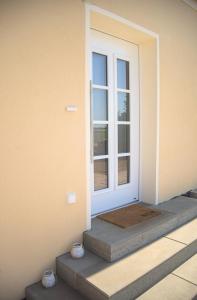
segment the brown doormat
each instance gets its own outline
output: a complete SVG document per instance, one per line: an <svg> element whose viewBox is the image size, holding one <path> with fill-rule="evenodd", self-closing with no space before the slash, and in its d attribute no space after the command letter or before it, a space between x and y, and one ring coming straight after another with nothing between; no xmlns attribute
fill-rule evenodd
<svg viewBox="0 0 197 300"><path fill-rule="evenodd" d="M103 220L119 226L122 228L126 228L133 225L140 223L144 221L152 218L161 214L158 210L156 210L144 207L145 206L135 204L124 208L118 209L114 211L100 215L97 217Z"/></svg>

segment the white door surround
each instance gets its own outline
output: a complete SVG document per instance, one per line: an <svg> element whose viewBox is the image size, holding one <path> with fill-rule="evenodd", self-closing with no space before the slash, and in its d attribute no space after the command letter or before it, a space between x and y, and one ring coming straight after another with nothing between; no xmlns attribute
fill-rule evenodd
<svg viewBox="0 0 197 300"><path fill-rule="evenodd" d="M91 229L91 187L90 189L91 174L89 166L91 157L90 148L90 88L89 84L90 72L90 67L89 63L91 59L91 29L93 29L138 45L139 49L140 88L140 160L139 189L139 199L144 202L155 204L159 203L159 114L160 92L159 85L160 81L159 74L159 35L145 28L115 14L90 4L85 4L86 10L86 103L86 121L87 171L87 229Z"/></svg>

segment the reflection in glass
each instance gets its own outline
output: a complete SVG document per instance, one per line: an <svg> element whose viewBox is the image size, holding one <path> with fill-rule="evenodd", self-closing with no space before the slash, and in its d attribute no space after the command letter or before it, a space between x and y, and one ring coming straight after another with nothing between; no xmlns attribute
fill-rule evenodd
<svg viewBox="0 0 197 300"><path fill-rule="evenodd" d="M120 124L122 125L118 125L118 153L129 153L130 151L130 125L124 125Z"/></svg>
<svg viewBox="0 0 197 300"><path fill-rule="evenodd" d="M107 91L105 90L97 89L93 89L93 108L94 112L93 117L95 121L106 121L108 118L108 108Z"/></svg>
<svg viewBox="0 0 197 300"><path fill-rule="evenodd" d="M129 99L129 94L127 93L122 92L118 92L118 121L130 121L130 116Z"/></svg>
<svg viewBox="0 0 197 300"><path fill-rule="evenodd" d="M119 157L118 160L118 185L121 185L129 183L130 179L130 157L128 156L124 157Z"/></svg>
<svg viewBox="0 0 197 300"><path fill-rule="evenodd" d="M94 125L94 156L104 155L108 155L108 125Z"/></svg>
<svg viewBox="0 0 197 300"><path fill-rule="evenodd" d="M108 159L94 160L94 191L100 190L103 189L108 188Z"/></svg>
<svg viewBox="0 0 197 300"><path fill-rule="evenodd" d="M96 53L93 53L93 84L105 86L107 85L107 56L100 54Z"/></svg>
<svg viewBox="0 0 197 300"><path fill-rule="evenodd" d="M129 62L124 60L118 59L117 60L117 87L123 89L129 89Z"/></svg>

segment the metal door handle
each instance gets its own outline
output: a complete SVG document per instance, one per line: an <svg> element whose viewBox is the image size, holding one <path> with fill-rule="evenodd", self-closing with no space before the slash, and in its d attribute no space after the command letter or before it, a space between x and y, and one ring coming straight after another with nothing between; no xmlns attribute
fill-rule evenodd
<svg viewBox="0 0 197 300"><path fill-rule="evenodd" d="M92 82L90 79L90 160L92 164L93 162L93 106L92 91Z"/></svg>

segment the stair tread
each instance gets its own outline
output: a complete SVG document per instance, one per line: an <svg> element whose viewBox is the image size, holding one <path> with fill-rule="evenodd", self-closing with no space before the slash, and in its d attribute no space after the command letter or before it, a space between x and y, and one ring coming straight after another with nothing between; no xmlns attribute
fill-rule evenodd
<svg viewBox="0 0 197 300"><path fill-rule="evenodd" d="M93 219L92 222L92 227L90 231L85 232L85 236L86 234L94 238L99 239L106 243L110 245L112 245L121 241L122 240L126 239L131 236L137 235L141 235L149 230L150 230L156 226L156 225L164 223L176 216L175 215L174 213L163 211L161 211L161 215L155 217L138 224L131 226L127 228L122 228L118 226L102 220L98 218Z"/></svg>
<svg viewBox="0 0 197 300"><path fill-rule="evenodd" d="M172 274L170 274L150 289L143 294L138 298L135 300L151 300L166 299L170 300L177 299L181 300L197 299L197 298L194 297L197 295L197 286L196 286L189 282L182 279L182 278L175 276Z"/></svg>
<svg viewBox="0 0 197 300"><path fill-rule="evenodd" d="M196 254L180 266L175 270L173 272L174 275L181 277L181 278L190 282L195 285L197 289L197 254Z"/></svg>
<svg viewBox="0 0 197 300"><path fill-rule="evenodd" d="M103 293L109 296L113 295L141 277L174 255L178 252L185 247L183 244L166 238L162 238L157 241L118 261L113 263L109 263L104 261L100 262L82 270L78 273L85 278L91 285L93 285Z"/></svg>
<svg viewBox="0 0 197 300"><path fill-rule="evenodd" d="M177 229L176 229L172 232L166 235L166 237L170 238L177 241L181 242L185 244L189 244L193 242L197 237L197 219L194 219L194 220Z"/></svg>
<svg viewBox="0 0 197 300"><path fill-rule="evenodd" d="M176 214L179 215L188 211L192 210L192 209L197 207L197 199L183 196L180 196L176 197L167 201L160 203L157 207L161 208L160 209L168 211Z"/></svg>
<svg viewBox="0 0 197 300"><path fill-rule="evenodd" d="M73 289L69 286L62 280L59 277L57 283L54 287L46 289L42 286L41 282L38 282L26 288L26 296L27 300L76 300L84 300L88 299L78 293L77 291Z"/></svg>
<svg viewBox="0 0 197 300"><path fill-rule="evenodd" d="M95 238L100 239L104 242L109 243L107 244L112 244L122 239L126 238L132 234L133 235L141 234L146 231L156 226L157 225L170 220L180 214L197 207L197 199L181 196L176 198L175 198L160 204L157 206L151 205L154 209L158 209L161 211L161 215L155 217L138 224L129 227L124 229L108 222L106 222L98 218L94 218L92 221L92 226L91 230L84 232L87 234ZM145 204L140 204L143 205Z"/></svg>
<svg viewBox="0 0 197 300"><path fill-rule="evenodd" d="M58 257L57 258L57 264L62 264L66 266L69 269L75 272L75 273L79 273L79 274L85 270L93 267L94 266L102 263L105 262L103 259L94 254L87 250L85 250L85 254L83 258L77 259L72 258L69 252Z"/></svg>

